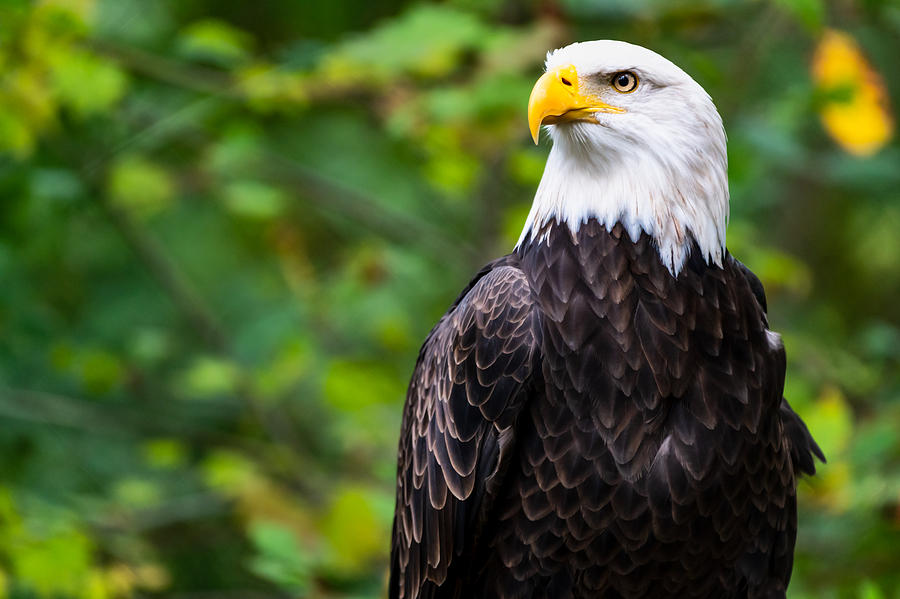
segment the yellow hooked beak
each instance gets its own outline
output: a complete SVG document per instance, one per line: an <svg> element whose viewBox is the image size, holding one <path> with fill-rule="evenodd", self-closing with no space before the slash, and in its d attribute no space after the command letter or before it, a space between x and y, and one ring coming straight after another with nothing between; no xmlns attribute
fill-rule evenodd
<svg viewBox="0 0 900 599"><path fill-rule="evenodd" d="M571 65L565 65L543 74L536 83L531 93L528 108L528 119L530 131L534 141L537 145L540 127L544 123L554 123L587 120L592 120L591 114L599 112L614 113L626 112L623 109L607 104L595 96L581 93L576 68Z"/></svg>

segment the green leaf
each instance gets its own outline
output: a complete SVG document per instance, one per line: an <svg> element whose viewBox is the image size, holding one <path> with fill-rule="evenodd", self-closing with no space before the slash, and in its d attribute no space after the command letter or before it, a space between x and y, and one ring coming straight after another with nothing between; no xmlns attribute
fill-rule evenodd
<svg viewBox="0 0 900 599"><path fill-rule="evenodd" d="M214 397L232 392L237 385L240 372L236 365L229 361L207 356L196 359L179 377L179 386L181 393L190 398L200 399Z"/></svg>
<svg viewBox="0 0 900 599"><path fill-rule="evenodd" d="M287 194L277 187L256 181L239 181L227 185L224 192L224 202L229 212L243 218L254 220L270 220L280 215L284 210L288 202Z"/></svg>
<svg viewBox="0 0 900 599"><path fill-rule="evenodd" d="M825 19L825 6L822 0L774 0L775 4L779 6L785 10L810 31L815 32L821 30Z"/></svg>
<svg viewBox="0 0 900 599"><path fill-rule="evenodd" d="M377 363L362 362L345 360L336 360L331 363L326 371L324 389L326 400L333 406L339 410L352 413L364 407L375 404L396 403L397 399L403 395L403 385L399 383L396 375Z"/></svg>
<svg viewBox="0 0 900 599"><path fill-rule="evenodd" d="M7 153L17 158L22 159L28 156L31 152L34 146L35 141L33 133L24 120L7 110L0 103L0 153Z"/></svg>
<svg viewBox="0 0 900 599"><path fill-rule="evenodd" d="M141 217L145 217L158 213L170 205L175 191L175 184L168 172L160 166L140 156L124 156L112 166L107 183L109 195L114 203Z"/></svg>
<svg viewBox="0 0 900 599"><path fill-rule="evenodd" d="M887 597L881 590L877 584L871 580L867 579L860 583L857 597L860 599L887 599Z"/></svg>
<svg viewBox="0 0 900 599"><path fill-rule="evenodd" d="M182 31L178 41L178 48L181 54L188 58L204 60L224 66L230 66L249 60L253 37L225 22L215 19L205 19L191 24Z"/></svg>
<svg viewBox="0 0 900 599"><path fill-rule="evenodd" d="M30 184L30 193L35 197L62 203L72 201L84 192L84 187L82 182L75 172L67 169L48 168L46 169L35 169L32 174Z"/></svg>
<svg viewBox="0 0 900 599"><path fill-rule="evenodd" d="M52 86L62 105L69 108L81 117L97 114L110 109L122 98L127 88L128 79L118 67L85 51L74 50L69 47L52 52L50 61Z"/></svg>
<svg viewBox="0 0 900 599"><path fill-rule="evenodd" d="M153 507L160 503L162 496L162 490L158 484L150 480L136 477L129 477L117 482L113 490L113 495L118 506L126 509L139 510Z"/></svg>
<svg viewBox="0 0 900 599"><path fill-rule="evenodd" d="M320 67L321 76L337 85L359 81L379 83L400 75L410 74L428 78L444 76L457 68L466 49L479 47L482 39L489 35L489 30L477 17L445 5L423 4L414 7L396 19L385 22L366 35L360 35L340 45L325 57Z"/></svg>
<svg viewBox="0 0 900 599"><path fill-rule="evenodd" d="M162 438L146 442L142 447L142 451L144 458L148 464L155 468L162 469L174 469L184 465L187 460L188 452L183 442L177 439Z"/></svg>
<svg viewBox="0 0 900 599"><path fill-rule="evenodd" d="M49 599L53 597L77 595L86 588L91 576L91 568L93 560L93 543L85 534L72 530L46 536L30 536L23 539L16 546L10 557L13 572L17 581L24 587L32 590L40 597Z"/></svg>
<svg viewBox="0 0 900 599"><path fill-rule="evenodd" d="M230 496L238 494L254 484L257 479L256 464L244 456L236 452L228 450L215 450L208 455L202 466L203 477L206 484L210 487Z"/></svg>
<svg viewBox="0 0 900 599"><path fill-rule="evenodd" d="M250 569L260 577L274 583L293 594L303 594L310 585L312 560L298 542L293 532L276 522L258 521L250 525L248 534L256 552L248 564Z"/></svg>

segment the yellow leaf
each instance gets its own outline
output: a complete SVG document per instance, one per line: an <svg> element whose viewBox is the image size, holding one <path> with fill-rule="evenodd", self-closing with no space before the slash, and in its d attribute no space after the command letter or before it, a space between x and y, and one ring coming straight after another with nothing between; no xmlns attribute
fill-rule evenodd
<svg viewBox="0 0 900 599"><path fill-rule="evenodd" d="M89 574L85 583L85 586L78 599L110 599L112 595L106 583L104 572L98 569L94 569Z"/></svg>
<svg viewBox="0 0 900 599"><path fill-rule="evenodd" d="M847 152L859 156L869 156L881 149L892 138L894 122L889 107L887 92L881 77L866 60L854 38L843 32L828 29L823 35L815 52L812 65L812 75L815 82L826 97L820 109L820 116L827 133Z"/></svg>
<svg viewBox="0 0 900 599"><path fill-rule="evenodd" d="M808 427L815 437L826 456L830 458L837 458L847 447L853 434L854 420L851 408L839 388L827 384L822 390L820 396L811 409L803 415Z"/></svg>
<svg viewBox="0 0 900 599"><path fill-rule="evenodd" d="M104 580L106 588L114 595L119 596L130 596L136 584L136 575L132 568L128 565L123 563L116 563L109 568L105 573Z"/></svg>
<svg viewBox="0 0 900 599"><path fill-rule="evenodd" d="M165 567L159 564L153 563L144 563L136 566L134 570L137 586L150 591L158 591L163 590L171 584L171 575Z"/></svg>
<svg viewBox="0 0 900 599"><path fill-rule="evenodd" d="M47 12L62 14L83 23L89 22L93 18L96 5L96 0L42 0L39 4L40 8Z"/></svg>
<svg viewBox="0 0 900 599"><path fill-rule="evenodd" d="M340 490L332 502L329 509L320 522L322 532L333 551L328 558L338 570L351 572L358 571L377 558L381 548L385 546L389 534L387 530L388 523L385 519L379 518L375 497L369 489L357 486L349 486Z"/></svg>
<svg viewBox="0 0 900 599"><path fill-rule="evenodd" d="M823 468L821 473L817 472L817 480L813 483L814 487L812 491L814 499L828 510L838 514L846 512L851 507L853 500L851 491L854 474L849 463L845 461L830 463Z"/></svg>

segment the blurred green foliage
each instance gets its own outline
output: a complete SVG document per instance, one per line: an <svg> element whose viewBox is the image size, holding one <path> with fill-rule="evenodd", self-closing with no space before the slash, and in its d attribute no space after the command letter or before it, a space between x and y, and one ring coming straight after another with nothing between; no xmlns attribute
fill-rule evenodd
<svg viewBox="0 0 900 599"><path fill-rule="evenodd" d="M759 274L768 289L772 326L783 332L790 358L786 393L830 457L817 478L801 483L801 529L791 598L900 599L900 147L895 141L870 158L850 157L827 137L817 119L822 94L813 85L808 63L824 25L838 26L857 38L895 98L900 98L900 4L886 0L647 0L451 1L422 5L401 0L249 3L232 0L3 0L0 14L0 597L104 599L122 597L379 597L384 588L393 496L396 439L405 387L421 340L471 274L485 261L510 249L518 236L549 146L532 147L523 113L545 51L577 39L622 38L654 48L688 70L712 93L729 132L732 194L731 250Z"/></svg>

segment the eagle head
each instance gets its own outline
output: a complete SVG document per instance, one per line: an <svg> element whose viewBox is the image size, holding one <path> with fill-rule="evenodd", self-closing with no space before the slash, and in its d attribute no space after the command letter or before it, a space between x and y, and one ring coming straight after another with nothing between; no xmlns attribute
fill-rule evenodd
<svg viewBox="0 0 900 599"><path fill-rule="evenodd" d="M573 230L592 217L609 227L621 222L635 241L643 232L651 236L667 269L676 277L695 244L707 262L720 264L724 253L728 205L726 138L721 118L707 92L678 66L651 50L621 41L603 40L573 44L547 54L546 70L533 88L528 107L528 122L536 144L541 126L546 126L554 143L520 243L539 234L549 221L564 222Z"/></svg>

